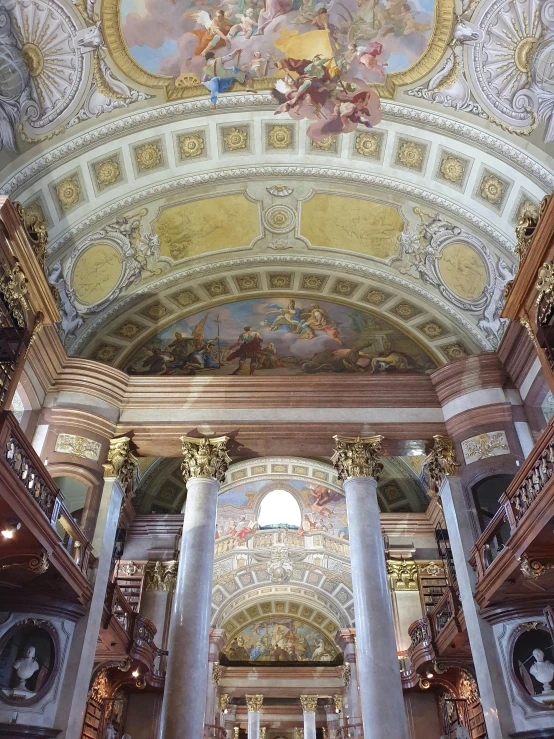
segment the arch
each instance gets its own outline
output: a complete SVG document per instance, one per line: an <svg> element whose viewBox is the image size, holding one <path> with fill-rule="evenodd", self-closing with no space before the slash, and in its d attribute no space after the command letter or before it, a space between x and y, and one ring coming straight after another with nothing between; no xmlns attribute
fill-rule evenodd
<svg viewBox="0 0 554 739"><path fill-rule="evenodd" d="M278 486L267 493L260 502L257 519L259 528L278 526L282 524L299 528L301 523L301 512L298 503L293 495L288 491Z"/></svg>

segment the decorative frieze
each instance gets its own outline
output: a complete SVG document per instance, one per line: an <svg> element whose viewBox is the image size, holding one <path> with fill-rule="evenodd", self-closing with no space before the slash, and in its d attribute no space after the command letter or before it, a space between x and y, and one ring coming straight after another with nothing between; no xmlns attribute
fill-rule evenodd
<svg viewBox="0 0 554 739"><path fill-rule="evenodd" d="M509 454L510 452L506 435L504 431L487 432L468 438L461 443L463 453L466 464L470 464L477 461L500 455Z"/></svg>
<svg viewBox="0 0 554 739"><path fill-rule="evenodd" d="M84 437L68 434L58 434L54 451L61 453L70 454L93 461L98 461L100 456L101 446L99 442Z"/></svg>
<svg viewBox="0 0 554 739"><path fill-rule="evenodd" d="M418 565L412 561L403 561L387 560L387 572L390 584L392 590L399 591L418 591Z"/></svg>

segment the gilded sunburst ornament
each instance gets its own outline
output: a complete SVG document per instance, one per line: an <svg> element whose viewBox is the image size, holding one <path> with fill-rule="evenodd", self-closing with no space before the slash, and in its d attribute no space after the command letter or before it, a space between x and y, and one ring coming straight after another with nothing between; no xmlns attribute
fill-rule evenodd
<svg viewBox="0 0 554 739"><path fill-rule="evenodd" d="M440 170L446 180L453 183L458 183L462 181L465 171L465 165L461 160L453 156L448 156L441 161Z"/></svg>
<svg viewBox="0 0 554 739"><path fill-rule="evenodd" d="M500 204L503 198L504 192L504 184L496 175L488 174L483 179L481 183L480 190L482 198L494 205Z"/></svg>
<svg viewBox="0 0 554 739"><path fill-rule="evenodd" d="M379 149L379 139L375 134L367 133L363 133L356 136L355 147L357 152L363 156L369 157L373 157L377 156Z"/></svg>
<svg viewBox="0 0 554 739"><path fill-rule="evenodd" d="M404 166L413 169L420 169L423 163L424 151L422 146L412 141L404 143L399 147L397 157L398 162Z"/></svg>
<svg viewBox="0 0 554 739"><path fill-rule="evenodd" d="M81 189L78 177L75 175L65 179L56 186L56 194L59 202L63 209L68 209L77 204L79 201L81 193Z"/></svg>
<svg viewBox="0 0 554 739"><path fill-rule="evenodd" d="M182 136L179 139L179 150L182 157L187 158L192 158L202 155L205 145L204 138L198 134L190 134L192 135Z"/></svg>
<svg viewBox="0 0 554 739"><path fill-rule="evenodd" d="M246 149L248 135L246 130L233 127L223 136L224 145L226 150L230 152Z"/></svg>
<svg viewBox="0 0 554 739"><path fill-rule="evenodd" d="M282 125L273 125L268 133L268 143L271 148L278 149L286 149L291 146L293 138L292 128L290 126Z"/></svg>
<svg viewBox="0 0 554 739"><path fill-rule="evenodd" d="M141 170L149 170L158 166L161 162L162 154L160 147L156 144L152 143L148 143L143 145L136 149L136 159Z"/></svg>
<svg viewBox="0 0 554 739"><path fill-rule="evenodd" d="M107 186L116 182L120 174L120 170L119 163L114 159L107 159L95 165L95 173L98 184L102 186Z"/></svg>

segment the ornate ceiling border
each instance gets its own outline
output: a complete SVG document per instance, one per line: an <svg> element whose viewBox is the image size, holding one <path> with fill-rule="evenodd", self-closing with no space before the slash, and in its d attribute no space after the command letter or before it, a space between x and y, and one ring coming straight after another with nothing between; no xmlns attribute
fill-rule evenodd
<svg viewBox="0 0 554 739"><path fill-rule="evenodd" d="M465 329L479 347L486 351L495 349L478 329L456 310L437 296L399 276L382 271L376 268L360 265L353 266L351 261L307 256L288 256L272 255L266 257L260 256L219 262L215 264L194 267L169 275L155 283L158 286L168 287L180 282L186 277L211 275L218 272L225 274L234 269L242 269L246 267L267 266L282 268L304 265L328 268L332 270L340 269L349 274L356 275L399 286L408 293L414 293L437 307L439 311L448 315ZM87 328L68 348L69 354L76 354L85 342L95 336L100 330L102 325L137 302L139 297L151 294L153 283L140 288L134 293L119 300L117 304L106 311L90 324ZM179 320L176 316L171 320ZM358 305L357 301L351 304ZM183 315L189 310L185 309Z"/></svg>
<svg viewBox="0 0 554 739"><path fill-rule="evenodd" d="M54 255L58 249L87 229L111 215L118 214L124 209L157 198L180 188L187 189L220 181L244 180L248 178L288 178L293 177L326 179L364 185L402 193L450 213L475 227L479 233L485 233L495 243L499 244L513 259L515 239L510 240L492 225L449 198L429 191L417 185L400 181L394 177L358 172L337 167L319 166L252 166L238 167L186 176L180 176L152 186L143 188L100 209L51 242L49 249L49 256Z"/></svg>
<svg viewBox="0 0 554 739"><path fill-rule="evenodd" d="M73 158L75 154L91 148L106 139L113 139L120 135L128 135L131 131L148 129L164 121L174 119L184 120L190 117L205 116L231 111L243 112L259 109L272 110L272 97L266 93L258 96L230 95L221 96L215 111L208 99L166 104L138 112L130 113L114 121L99 125L64 142L41 154L6 179L0 187L0 194L16 197L22 189L30 186L56 166ZM470 143L481 149L490 151L503 161L513 166L544 189L546 195L554 189L554 169L549 169L535 158L501 138L477 127L446 116L412 107L401 103L382 102L383 120L395 120L419 127L426 127Z"/></svg>

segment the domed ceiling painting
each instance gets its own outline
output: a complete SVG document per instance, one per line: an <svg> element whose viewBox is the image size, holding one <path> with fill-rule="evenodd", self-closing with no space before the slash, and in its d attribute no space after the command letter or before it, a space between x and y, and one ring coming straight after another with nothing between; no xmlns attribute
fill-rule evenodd
<svg viewBox="0 0 554 739"><path fill-rule="evenodd" d="M295 375L323 373L426 373L442 363L498 347L505 326L501 315L504 287L516 271L515 226L523 215L537 216L541 199L554 190L554 90L551 73L554 44L554 0L104 0L3 0L0 10L0 193L22 203L31 219L42 221L50 234L46 268L57 292L62 320L58 328L65 351L138 375ZM257 336L248 350L240 337L247 325Z"/></svg>
<svg viewBox="0 0 554 739"><path fill-rule="evenodd" d="M258 370L265 375L332 373L423 373L432 371L437 364L420 346L389 322L357 309L325 301L264 298L233 302L180 320L158 333L133 355L126 369L132 375L190 375L198 373L222 375L254 375Z"/></svg>

